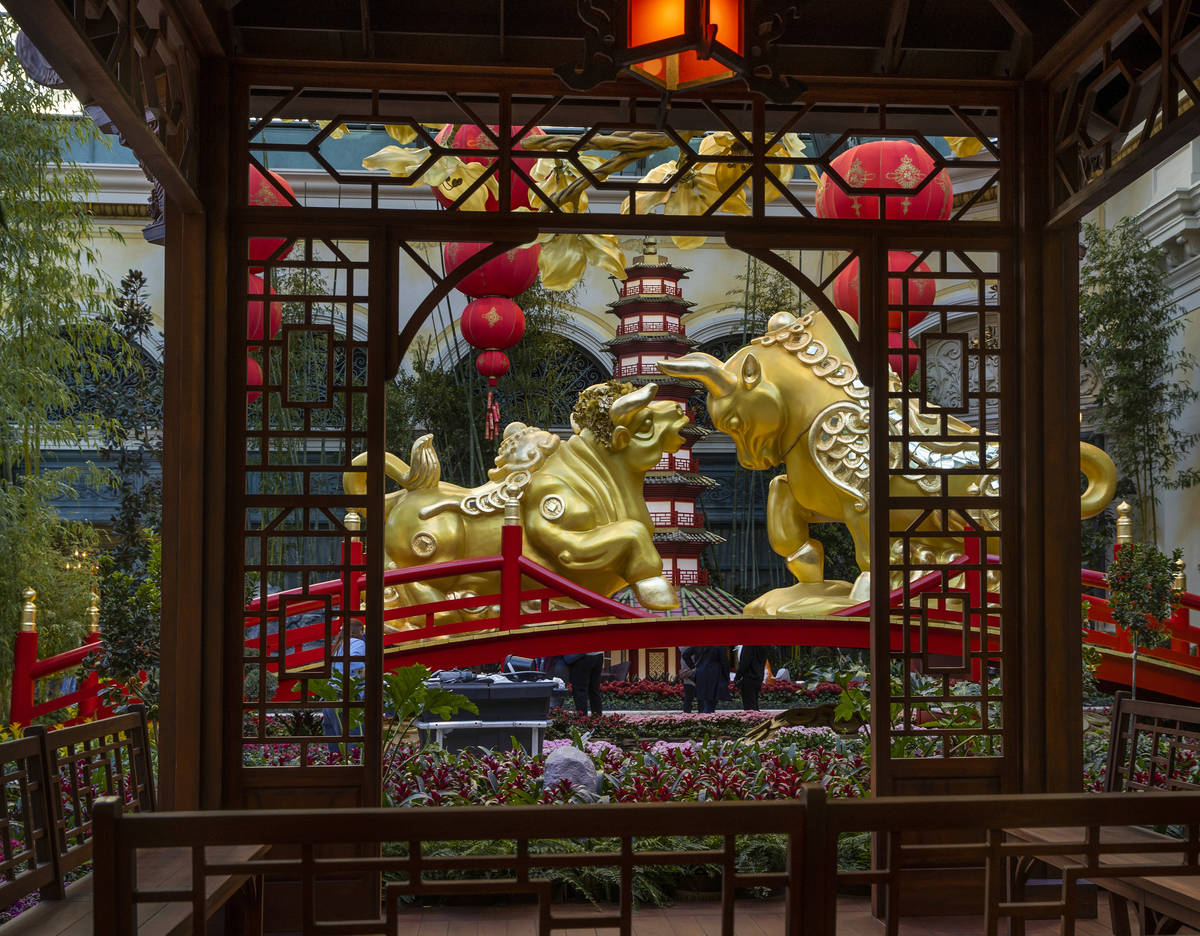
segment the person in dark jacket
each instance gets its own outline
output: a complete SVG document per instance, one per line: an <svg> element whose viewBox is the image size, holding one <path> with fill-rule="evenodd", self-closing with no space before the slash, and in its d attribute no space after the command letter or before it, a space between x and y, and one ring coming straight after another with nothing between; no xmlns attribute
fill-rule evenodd
<svg viewBox="0 0 1200 936"><path fill-rule="evenodd" d="M767 657L767 646L741 646L735 676L735 684L739 687L743 702L744 711L759 711L759 696L763 682Z"/></svg>
<svg viewBox="0 0 1200 936"><path fill-rule="evenodd" d="M679 676L683 688L682 711L689 714L692 712L696 697L695 670L693 666L687 662L688 652L694 648L688 647L680 647L681 666Z"/></svg>
<svg viewBox="0 0 1200 936"><path fill-rule="evenodd" d="M580 714L602 715L602 703L600 689L600 678L603 665L603 652L581 654L565 654L562 658L568 667L575 709Z"/></svg>
<svg viewBox="0 0 1200 936"><path fill-rule="evenodd" d="M731 699L729 688L729 661L727 648L723 646L710 646L706 647L688 647L683 657L685 663L695 670L696 698L699 705L699 713L715 713L717 702Z"/></svg>

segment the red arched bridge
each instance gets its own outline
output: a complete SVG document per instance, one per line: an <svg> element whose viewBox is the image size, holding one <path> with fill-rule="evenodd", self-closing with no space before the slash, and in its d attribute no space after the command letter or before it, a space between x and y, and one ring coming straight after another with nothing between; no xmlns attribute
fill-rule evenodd
<svg viewBox="0 0 1200 936"><path fill-rule="evenodd" d="M512 653L532 657L598 650L733 643L864 648L870 647L869 602L830 615L802 617L700 616L655 616L585 589L522 556L522 528L514 523L503 528L501 554L385 571L384 587L477 573L499 573L498 593L385 609L384 620L404 627L384 634L385 665L389 668L420 662L435 669L493 663ZM283 674L277 699L293 697L296 677L325 663L327 622L288 627L286 621L307 612L332 608L334 634L342 627L341 608L361 609L367 574L361 572L313 585L281 592L248 605L246 647L266 655L270 671ZM901 614L893 615L890 639L895 650L906 635L913 650L963 657L962 611L951 610L947 604L983 607L983 574L969 539L958 588L944 588L943 572L932 572L891 593L893 609L925 593L937 593L925 611L925 627L906 625ZM95 697L101 687L92 673L79 688L35 703L36 681L76 670L95 643L41 661L36 658L36 629L18 634L10 722L21 724L79 703L81 715L106 713ZM1200 610L1200 596L1184 592L1178 610L1166 624L1170 645L1139 653L1139 688L1200 704L1200 629L1191 624L1190 612ZM1129 686L1133 648L1128 634L1114 623L1106 598L1093 594L1108 587L1103 573L1081 570L1081 587L1091 589L1082 640L1100 652L1099 680ZM993 619L985 622L974 612L968 631L971 651L977 651L983 634L990 643L999 641ZM450 623L437 617L454 610L479 611L479 615ZM353 540L348 566L362 566L362 543Z"/></svg>

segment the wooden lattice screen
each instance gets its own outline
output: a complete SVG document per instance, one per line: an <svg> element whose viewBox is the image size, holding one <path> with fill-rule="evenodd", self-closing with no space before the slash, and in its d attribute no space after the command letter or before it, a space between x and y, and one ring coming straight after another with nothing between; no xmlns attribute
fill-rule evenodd
<svg viewBox="0 0 1200 936"><path fill-rule="evenodd" d="M233 452L245 454L230 512L225 769L229 802L267 802L254 788L357 789L363 803L378 798L378 684L382 647L378 623L383 531L371 521L382 501L383 394L403 352L430 311L474 265L470 261L445 278L423 261L420 245L449 240L493 242L496 252L545 234L693 234L721 238L791 277L809 309L830 314L833 278L852 260L860 262L861 337L838 322L862 381L872 387L870 445L876 468L869 492L873 610L876 789L882 794L917 789L930 779L978 792L1016 790L1022 757L1018 741L1021 677L1013 654L1022 634L1021 573L1012 529L1022 452L1016 419L1026 383L1017 351L1022 311L1013 287L1019 244L1014 94L1003 89L928 87L901 95L883 85L812 89L798 106L775 107L734 88L676 101L664 115L653 97L564 95L550 82L497 88L495 81L392 74L317 83L304 73L246 68L237 73L231 133L234 178L230 308L247 308L247 273L259 266L282 307L284 326L275 339L246 340L244 311L233 317L229 373L242 374L248 352L263 366L265 387L247 407L244 384L231 391ZM589 138L625 129L667 134L680 158L679 176L716 163L724 188L700 216L638 214L636 196L629 213L508 210L514 176L536 193L539 186L513 159L552 157L586 178L581 152ZM921 192L944 168L963 188L947 221L821 220L776 174L830 173L830 161L850 143L904 137L931 154L934 173L912 183ZM911 352L937 380L888 382L887 278L915 279L916 268L887 273L889 250L915 254L938 296L922 300L902 289L900 301L935 317ZM412 199L405 183L416 183L452 150L421 122L513 126L490 142L494 164L462 185L444 207ZM334 168L326 151L344 124L364 135L363 154L393 143L383 125L414 130L410 148L429 150L407 178ZM326 665L302 674L296 700L268 705L273 639L301 614L326 652ZM248 166L300 170L308 182L273 206L245 207ZM311 585L354 572L368 573L365 608L340 609ZM330 704L311 694L306 679L359 672L364 662L365 692L360 701L350 679L341 701ZM366 657L335 656L334 624L344 616L366 624ZM749 153L736 158L700 154L698 131L737 133ZM639 171L592 182L593 192L634 196L671 185L639 183ZM923 640L930 628L959 628L963 650L954 660L930 655ZM570 147L526 149L520 139L534 125L561 129L577 139ZM340 477L362 450L370 452L366 497L343 494ZM894 761L889 741L900 736L927 738L932 757ZM400 265L415 264L431 276L427 295L400 294ZM818 276L808 275L776 250L829 252ZM886 191L861 178L841 181L861 205L879 204ZM495 176L498 211L463 211L468 199ZM324 390L313 399L295 396L297 368L324 374ZM983 139L979 153L956 158L941 140L947 136ZM805 135L807 152L790 156L775 144L784 132ZM272 591L297 588L280 610L247 610L248 599L269 606ZM347 733L350 710L365 707L365 735L359 741ZM325 708L340 716L341 731L331 740L319 735ZM745 199L749 215L720 213L735 192ZM253 262L269 236L293 242ZM894 588L914 602L908 610L892 610ZM347 510L365 514L361 531L346 527ZM963 424L981 433L960 447ZM350 546L355 535L366 545L366 560ZM894 701L901 713L894 726L885 715ZM945 612L964 611L956 625Z"/></svg>

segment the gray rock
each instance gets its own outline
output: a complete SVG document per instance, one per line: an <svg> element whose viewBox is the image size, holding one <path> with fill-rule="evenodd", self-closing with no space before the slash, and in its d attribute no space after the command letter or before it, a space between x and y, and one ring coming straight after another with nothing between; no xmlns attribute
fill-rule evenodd
<svg viewBox="0 0 1200 936"><path fill-rule="evenodd" d="M544 771L544 783L547 788L554 787L565 779L570 781L573 789L582 790L594 794L599 790L599 776L591 758L584 752L573 746L565 746L556 749L547 756Z"/></svg>

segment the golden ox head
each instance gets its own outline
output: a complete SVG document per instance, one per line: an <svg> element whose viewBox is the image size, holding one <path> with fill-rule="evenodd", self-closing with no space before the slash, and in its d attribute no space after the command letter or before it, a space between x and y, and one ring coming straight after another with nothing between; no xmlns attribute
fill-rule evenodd
<svg viewBox="0 0 1200 936"><path fill-rule="evenodd" d="M726 362L704 353L697 352L657 364L661 371L672 376L694 379L704 385L708 392L707 406L715 428L731 436L736 443L739 462L748 469L761 469L780 464L785 454L782 441L788 415L778 386L765 377L760 359L750 347L741 349Z"/></svg>
<svg viewBox="0 0 1200 936"><path fill-rule="evenodd" d="M633 469L645 471L654 467L665 453L675 452L684 444L681 431L691 420L678 402L655 400L658 388L653 382L632 390L629 385L611 381L606 384L593 385L581 393L571 419L576 434L588 434L607 449L621 458Z"/></svg>

